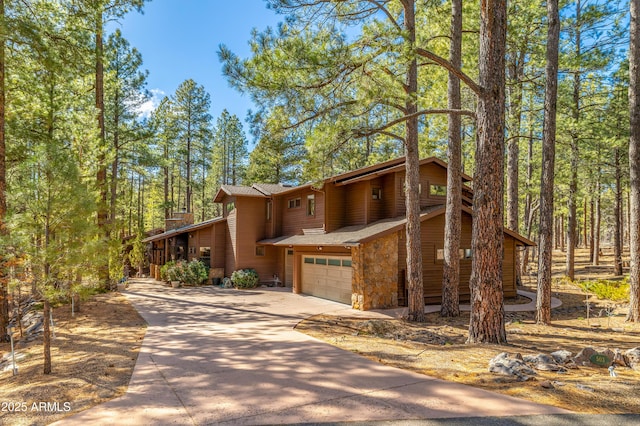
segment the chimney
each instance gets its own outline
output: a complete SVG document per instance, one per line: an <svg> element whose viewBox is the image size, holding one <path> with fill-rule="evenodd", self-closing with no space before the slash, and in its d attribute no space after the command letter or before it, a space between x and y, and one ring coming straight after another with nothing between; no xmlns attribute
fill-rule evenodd
<svg viewBox="0 0 640 426"><path fill-rule="evenodd" d="M173 217L165 220L165 232L168 231L184 227L185 226L192 225L194 222L194 215L190 212L186 212L183 208L183 211L174 213Z"/></svg>

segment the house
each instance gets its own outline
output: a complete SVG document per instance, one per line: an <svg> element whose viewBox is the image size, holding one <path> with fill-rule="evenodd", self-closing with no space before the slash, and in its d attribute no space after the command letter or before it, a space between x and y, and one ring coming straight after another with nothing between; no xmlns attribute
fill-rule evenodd
<svg viewBox="0 0 640 426"><path fill-rule="evenodd" d="M338 301L362 310L403 306L407 305L405 215L405 158L398 158L328 178L320 183L292 187L268 184L255 184L250 187L223 185L213 201L222 204L223 216L197 224L189 224L189 213L180 214L165 233L145 239L151 246L151 264L161 265L171 258L198 259L208 262L217 277L230 276L234 270L254 267L262 281L281 282L295 292ZM442 160L432 157L420 160L420 186L414 189L420 192L422 250L425 304L440 302L443 259L447 165ZM471 270L472 189L466 185L472 178L463 174L462 229L460 239L460 298L469 300L470 292L468 284ZM534 243L514 232L504 229L503 285L505 297L515 297L516 250Z"/></svg>

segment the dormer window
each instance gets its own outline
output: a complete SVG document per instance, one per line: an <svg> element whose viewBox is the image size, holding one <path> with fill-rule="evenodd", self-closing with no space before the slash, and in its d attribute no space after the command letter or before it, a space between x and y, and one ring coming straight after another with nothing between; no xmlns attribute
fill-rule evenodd
<svg viewBox="0 0 640 426"><path fill-rule="evenodd" d="M301 205L301 198L296 198L294 199L289 199L288 202L288 208L290 209L295 208L299 208Z"/></svg>

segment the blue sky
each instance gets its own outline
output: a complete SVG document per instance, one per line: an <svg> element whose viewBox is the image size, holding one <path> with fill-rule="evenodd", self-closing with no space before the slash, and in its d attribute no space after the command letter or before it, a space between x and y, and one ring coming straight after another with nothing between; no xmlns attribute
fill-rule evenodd
<svg viewBox="0 0 640 426"><path fill-rule="evenodd" d="M246 57L249 53L248 43L253 27L262 30L269 26L275 26L285 18L266 8L265 0L153 0L145 4L144 14L132 12L117 24L126 39L142 53L144 63L142 67L149 71L148 88L155 94L157 102L164 95L172 95L180 83L190 78L204 87L211 97L211 113L215 121L225 107L232 114L237 115L243 123L248 109L253 108L250 99L230 87L222 74L222 67L217 55L219 45L224 44L241 57Z"/></svg>

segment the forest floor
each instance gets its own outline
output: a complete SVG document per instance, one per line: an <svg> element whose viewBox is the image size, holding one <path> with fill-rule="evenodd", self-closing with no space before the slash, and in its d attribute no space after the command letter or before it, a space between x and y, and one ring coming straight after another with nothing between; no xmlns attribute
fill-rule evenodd
<svg viewBox="0 0 640 426"><path fill-rule="evenodd" d="M583 413L640 413L640 372L621 367L617 369L618 377L611 378L606 368L581 367L563 374L540 371L534 381L522 382L488 372L488 361L500 352L518 353L532 355L564 349L575 353L587 346L626 350L640 345L640 326L624 323L625 307L591 298L591 318L586 318L585 294L578 288L563 281L553 285L553 296L562 299L563 305L553 311L553 325L548 327L535 325L534 313L507 313L508 345L466 345L468 312L455 319L443 319L437 314L428 314L426 324L411 324L401 320L376 320L375 333L371 333L371 320L355 318L320 316L309 318L298 325L297 330L379 362L447 380L466 384ZM53 372L49 375L42 375L43 357L41 339L18 347L18 352L24 356L19 362L19 376L12 376L11 371L0 372L0 424L25 425L44 425L121 395L126 391L146 329L145 323L125 297L118 293L95 295L81 306L82 310L72 318L70 305L54 309L55 339L52 343ZM612 256L605 253L602 268L587 268L586 253L578 250L577 277L590 279L611 277ZM564 263L561 252L556 252L554 276L561 277ZM532 290L536 279L524 277L525 288ZM0 345L0 355L10 352L9 344ZM612 317L599 315L609 307L614 309Z"/></svg>
<svg viewBox="0 0 640 426"><path fill-rule="evenodd" d="M45 425L61 419L74 412L80 411L125 394L146 330L146 323L124 296L119 293L97 294L81 305L81 311L71 315L71 306L67 305L56 308L53 313L55 338L51 343L52 374L43 375L43 351L41 334L35 341L26 344L18 343L15 351L20 357L17 376L13 376L11 370L0 372L0 424L13 425ZM3 342L0 346L0 355L10 352L10 345Z"/></svg>
<svg viewBox="0 0 640 426"><path fill-rule="evenodd" d="M562 306L552 310L552 326L540 326L535 323L535 312L510 312L506 313L508 345L465 345L468 334L469 312L463 312L459 318L441 318L438 313L428 314L425 323L417 324L395 319L373 320L321 315L302 321L295 329L338 347L357 353L380 363L416 372L449 381L461 383L581 413L640 413L640 371L620 367L616 368L617 377L611 377L606 367L581 367L562 373L539 370L534 380L522 382L517 379L488 372L489 361L501 352L525 355L549 354L558 350L568 350L575 355L585 347L617 349L624 351L640 346L640 325L625 322L627 306L589 297L590 315L587 319L586 295L581 289L565 280L555 280L552 290L554 296L562 301ZM605 250L601 267L589 267L587 250L577 250L576 279L612 278L613 255ZM564 253L554 252L554 277L561 278L564 274ZM523 277L524 290L535 291L535 277ZM509 300L505 303L521 303Z"/></svg>

